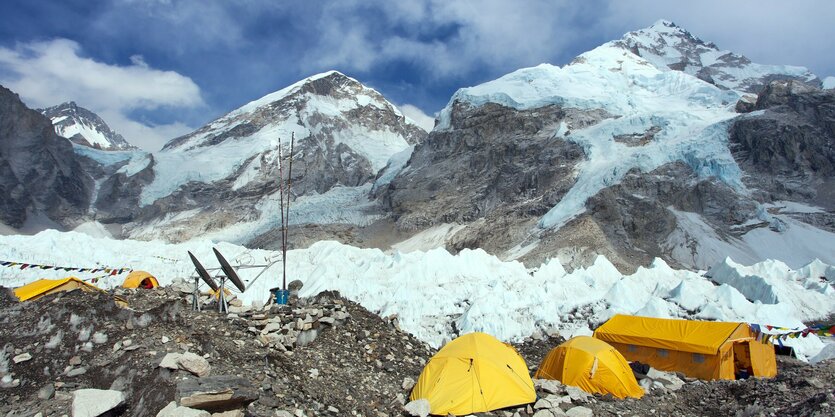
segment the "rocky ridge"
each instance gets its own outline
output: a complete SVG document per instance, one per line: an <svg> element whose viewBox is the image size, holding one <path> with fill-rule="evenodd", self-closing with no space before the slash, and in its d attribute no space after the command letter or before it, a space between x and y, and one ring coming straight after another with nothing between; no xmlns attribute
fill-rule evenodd
<svg viewBox="0 0 835 417"><path fill-rule="evenodd" d="M0 222L15 228L22 228L29 222L33 229L73 225L81 217L85 215L89 206L93 186L91 177L83 168L69 141L56 135L49 120L34 110L28 109L16 94L0 85L0 192L3 196L0 206Z"/></svg>

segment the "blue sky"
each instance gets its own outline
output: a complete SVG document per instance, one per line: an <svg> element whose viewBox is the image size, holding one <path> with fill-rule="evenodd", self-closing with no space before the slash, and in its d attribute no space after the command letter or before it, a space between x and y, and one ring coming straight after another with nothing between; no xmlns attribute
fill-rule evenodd
<svg viewBox="0 0 835 417"><path fill-rule="evenodd" d="M610 1L497 0L417 0L406 2L384 0L294 1L63 0L13 0L0 2L0 83L18 93L30 107L41 107L71 100L98 113L130 141L148 150L158 150L166 140L187 132L244 104L315 73L336 69L376 89L416 119L440 111L457 88L479 84L520 68L547 62L562 65L575 56L628 31L648 26L662 17L674 21L697 36L762 63L803 65L821 77L835 75L835 54L830 43L835 37L835 3L828 1L722 1L678 2L663 0Z"/></svg>

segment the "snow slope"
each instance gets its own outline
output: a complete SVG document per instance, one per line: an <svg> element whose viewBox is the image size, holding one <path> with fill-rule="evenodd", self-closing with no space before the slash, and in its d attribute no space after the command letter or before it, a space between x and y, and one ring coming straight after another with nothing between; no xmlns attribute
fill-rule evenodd
<svg viewBox="0 0 835 417"><path fill-rule="evenodd" d="M832 295L832 267L818 262L795 271L772 261L746 267L727 260L711 270L709 278L701 273L672 269L660 259L628 276L620 273L601 255L591 266L568 273L555 259L529 270L516 261L504 262L480 250L464 250L454 256L442 249L419 252L386 254L377 249L361 249L332 242L318 242L309 248L288 253L288 279L300 279L305 284L300 295L309 296L324 290L336 290L382 316L397 315L401 327L437 348L460 332L484 331L508 342L538 333L557 330L565 336L590 333L592 328L617 313L753 322L794 328L802 326L802 319L819 318L835 313L835 299ZM63 266L133 268L146 270L156 275L163 285L194 273L186 251L191 250L209 269L218 267L210 248L214 245L235 265L264 263L279 259L279 253L202 240L173 245L157 242L99 239L73 232L46 231L34 236L0 236L0 251L6 260ZM66 272L0 267L0 284L13 288L39 278L65 276ZM279 278L278 263L251 285L241 298L249 302L264 300ZM820 339L812 335L803 339L789 339L803 355L813 356L824 347ZM104 278L98 283L105 287L118 286L125 275ZM260 269L239 269L244 282L251 282ZM778 294L777 300L763 297L751 301L743 294ZM830 276L816 287L806 287L823 271Z"/></svg>
<svg viewBox="0 0 835 417"><path fill-rule="evenodd" d="M604 45L581 55L571 64L561 68L546 64L519 70L479 86L458 90L441 114L438 129L449 129L452 104L457 101L477 106L492 102L521 110L556 104L564 107L584 109L603 109L618 116L567 134L562 128L554 134L583 146L588 159L581 165L576 184L541 220L540 227L557 229L584 211L586 200L604 188L618 183L626 172L635 167L647 172L667 163L679 160L685 161L701 176L717 176L733 187L741 187L741 172L727 147L727 120L736 116L732 108L740 96L738 92L723 90L682 72L658 68L632 53L611 45ZM645 146L629 146L614 140L615 135L641 134L653 127L661 128L655 139Z"/></svg>
<svg viewBox="0 0 835 417"><path fill-rule="evenodd" d="M835 89L835 77L831 76L824 78L822 85L822 89Z"/></svg>

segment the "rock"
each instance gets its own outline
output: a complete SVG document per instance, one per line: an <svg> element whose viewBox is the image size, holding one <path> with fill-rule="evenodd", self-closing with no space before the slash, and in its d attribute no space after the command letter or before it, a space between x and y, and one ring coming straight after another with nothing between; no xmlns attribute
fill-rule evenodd
<svg viewBox="0 0 835 417"><path fill-rule="evenodd" d="M101 332L95 332L92 337L92 342L96 344L103 344L107 342L108 338L106 334Z"/></svg>
<svg viewBox="0 0 835 417"><path fill-rule="evenodd" d="M565 411L565 415L571 417L593 417L593 411L586 407L581 406L577 406L572 408Z"/></svg>
<svg viewBox="0 0 835 417"><path fill-rule="evenodd" d="M159 367L176 370L180 369L179 368L179 360L182 354L178 353L168 353L162 360L158 366Z"/></svg>
<svg viewBox="0 0 835 417"><path fill-rule="evenodd" d="M171 340L166 336L164 334L161 338L161 343L164 344L168 343Z"/></svg>
<svg viewBox="0 0 835 417"><path fill-rule="evenodd" d="M202 377L206 376L210 373L211 367L206 359L196 354L189 352L185 352L180 358L178 362L181 368L190 372L198 377Z"/></svg>
<svg viewBox="0 0 835 417"><path fill-rule="evenodd" d="M303 286L304 285L302 281L298 280L294 280L289 283L287 287L289 291L294 292L298 292Z"/></svg>
<svg viewBox="0 0 835 417"><path fill-rule="evenodd" d="M209 417L212 415L206 411L194 409L186 407L178 406L176 402L172 401L161 410L157 413L156 417Z"/></svg>
<svg viewBox="0 0 835 417"><path fill-rule="evenodd" d="M77 368L73 368L66 373L66 376L71 377L73 377L85 374L88 370L84 367L79 367Z"/></svg>
<svg viewBox="0 0 835 417"><path fill-rule="evenodd" d="M574 402L586 403L590 394L578 388L571 386L566 386L566 391L573 403Z"/></svg>
<svg viewBox="0 0 835 417"><path fill-rule="evenodd" d="M124 404L125 398L124 394L119 391L92 389L81 389L73 392L72 397L72 417L95 417L117 408Z"/></svg>
<svg viewBox="0 0 835 417"><path fill-rule="evenodd" d="M211 417L245 417L245 414L243 410L239 409L234 409L236 410L230 410L222 412L213 413L212 412Z"/></svg>
<svg viewBox="0 0 835 417"><path fill-rule="evenodd" d="M54 384L50 383L49 383L43 387L38 391L37 396L40 400L48 400L52 398L55 393L55 389Z"/></svg>
<svg viewBox="0 0 835 417"><path fill-rule="evenodd" d="M533 417L554 417L554 414L548 409L540 409L533 414Z"/></svg>
<svg viewBox="0 0 835 417"><path fill-rule="evenodd" d="M825 384L816 378L808 378L804 380L808 385L817 389L824 389L825 385Z"/></svg>
<svg viewBox="0 0 835 417"><path fill-rule="evenodd" d="M338 412L339 414L339 409L336 409L338 408L332 406L328 406L327 409L329 412L337 414Z"/></svg>
<svg viewBox="0 0 835 417"><path fill-rule="evenodd" d="M176 370L180 369L188 371L197 376L202 377L207 375L210 373L211 367L206 359L198 355L191 352L184 353L167 353L158 366L164 368Z"/></svg>
<svg viewBox="0 0 835 417"><path fill-rule="evenodd" d="M407 391L411 391L411 390L414 386L416 384L415 380L410 377L405 377L402 382L401 386L403 390Z"/></svg>
<svg viewBox="0 0 835 417"><path fill-rule="evenodd" d="M426 399L419 399L410 402L404 405L403 409L408 415L416 417L425 417L429 415L430 411L430 402Z"/></svg>
<svg viewBox="0 0 835 417"><path fill-rule="evenodd" d="M559 381L544 379L534 379L533 381L536 388L542 391L547 393L556 394L564 392L563 386Z"/></svg>
<svg viewBox="0 0 835 417"><path fill-rule="evenodd" d="M32 359L32 355L27 352L20 354L13 357L12 359L15 364L31 360Z"/></svg>
<svg viewBox="0 0 835 417"><path fill-rule="evenodd" d="M294 417L294 416L291 412L284 410L277 410L279 411L275 411L274 416L277 417Z"/></svg>
<svg viewBox="0 0 835 417"><path fill-rule="evenodd" d="M545 399L540 399L534 404L533 408L536 410L547 409L552 408L551 402Z"/></svg>
<svg viewBox="0 0 835 417"><path fill-rule="evenodd" d="M265 334L277 331L281 329L282 327L281 323L271 322L270 322L261 330L261 334Z"/></svg>
<svg viewBox="0 0 835 417"><path fill-rule="evenodd" d="M210 411L219 410L226 410L234 408L243 408L259 398L259 391L247 379L232 375L221 375L219 376L210 376L193 379L187 379L177 384L177 393L178 403L183 406Z"/></svg>
<svg viewBox="0 0 835 417"><path fill-rule="evenodd" d="M655 382L662 384L664 388L672 391L676 391L684 386L684 382L678 376L673 373L670 373L657 370L651 367L646 376L651 379Z"/></svg>
<svg viewBox="0 0 835 417"><path fill-rule="evenodd" d="M77 366L81 364L81 358L78 356L74 356L69 360L69 364L73 366Z"/></svg>
<svg viewBox="0 0 835 417"><path fill-rule="evenodd" d="M332 317L322 317L318 319L319 324L320 323L325 323L323 324L333 325L335 322L337 320Z"/></svg>

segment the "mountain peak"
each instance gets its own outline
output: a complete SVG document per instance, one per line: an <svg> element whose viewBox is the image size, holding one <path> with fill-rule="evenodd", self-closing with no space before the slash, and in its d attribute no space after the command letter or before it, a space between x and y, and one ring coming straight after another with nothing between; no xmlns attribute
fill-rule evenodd
<svg viewBox="0 0 835 417"><path fill-rule="evenodd" d="M765 65L754 63L743 55L726 50L720 50L714 43L704 41L669 20L661 19L649 27L626 33L622 38L609 44L625 49L645 59L662 70L667 68L687 73L721 88L756 93L771 81L777 79L794 79L820 86L820 80L806 68L797 66L779 65Z"/></svg>
<svg viewBox="0 0 835 417"><path fill-rule="evenodd" d="M359 124L372 131L392 129L409 143L414 143L425 134L416 125L412 125L395 106L388 102L379 92L336 70L331 70L304 78L288 86L245 104L192 133L170 140L162 150L186 150L219 144L230 139L238 140L262 135L265 128L282 130L284 136L290 136L291 132L296 134L297 140L320 131L322 123L343 126ZM387 127L378 122L384 119L391 119ZM272 138L276 132L270 132Z"/></svg>
<svg viewBox="0 0 835 417"><path fill-rule="evenodd" d="M57 134L66 138L77 144L104 150L123 150L136 149L133 145L129 144L121 135L115 132L95 113L83 107L79 106L73 100L51 107L38 110L52 121L55 130Z"/></svg>

